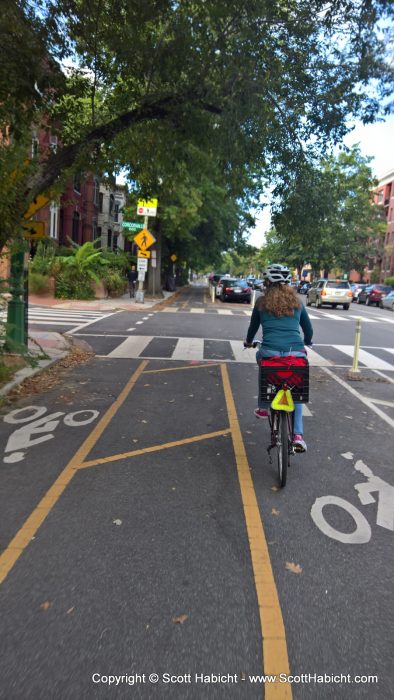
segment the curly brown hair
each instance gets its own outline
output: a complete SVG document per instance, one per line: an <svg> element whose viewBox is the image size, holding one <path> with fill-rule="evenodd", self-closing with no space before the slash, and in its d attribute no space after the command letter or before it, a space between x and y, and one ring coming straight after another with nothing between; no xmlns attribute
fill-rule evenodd
<svg viewBox="0 0 394 700"><path fill-rule="evenodd" d="M295 289L286 285L278 284L273 284L268 287L264 295L258 298L256 305L258 309L266 311L278 317L285 316L293 316L294 310L301 307L301 304L298 299Z"/></svg>

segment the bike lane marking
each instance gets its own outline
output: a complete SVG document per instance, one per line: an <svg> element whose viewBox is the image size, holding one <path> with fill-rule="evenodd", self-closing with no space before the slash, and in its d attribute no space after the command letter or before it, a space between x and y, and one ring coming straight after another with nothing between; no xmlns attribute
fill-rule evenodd
<svg viewBox="0 0 394 700"><path fill-rule="evenodd" d="M332 371L324 366L320 368L329 375L333 379L346 389L353 395L359 399L363 403L367 406L389 425L394 429L394 420L386 414L376 406L374 404L373 400L365 397L341 378L339 377Z"/></svg>
<svg viewBox="0 0 394 700"><path fill-rule="evenodd" d="M249 543L261 624L262 636L263 666L265 675L277 675L290 672L285 629L279 599L272 568L267 542L243 440L230 383L227 366L222 363L221 368L223 386L232 438L247 532ZM291 684L270 683L265 686L265 699L281 698L281 700L290 700L292 696Z"/></svg>
<svg viewBox="0 0 394 700"><path fill-rule="evenodd" d="M46 493L0 556L0 584L2 583L34 536L78 470L82 462L92 449L112 419L124 402L148 363L148 361L142 361L130 378L116 400L110 407L95 427Z"/></svg>

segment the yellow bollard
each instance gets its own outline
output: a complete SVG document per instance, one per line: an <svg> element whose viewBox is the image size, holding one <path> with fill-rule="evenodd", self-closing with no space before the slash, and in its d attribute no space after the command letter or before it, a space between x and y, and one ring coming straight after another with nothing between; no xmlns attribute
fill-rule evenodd
<svg viewBox="0 0 394 700"><path fill-rule="evenodd" d="M350 373L359 373L360 371L358 367L359 355L360 344L361 328L361 318L357 318L356 323L355 337L354 350L353 364Z"/></svg>

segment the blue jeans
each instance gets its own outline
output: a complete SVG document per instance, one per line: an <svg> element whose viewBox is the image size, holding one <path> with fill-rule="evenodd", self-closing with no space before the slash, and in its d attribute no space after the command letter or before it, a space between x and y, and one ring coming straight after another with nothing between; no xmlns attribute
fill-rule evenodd
<svg viewBox="0 0 394 700"><path fill-rule="evenodd" d="M285 357L289 356L302 357L306 357L306 353L301 351L294 351L290 352L276 351L261 346L256 355L257 363L261 359L276 356ZM299 434L303 435L303 428L302 403L295 403L294 418L294 434ZM259 408L269 408L270 404L269 402L259 402Z"/></svg>

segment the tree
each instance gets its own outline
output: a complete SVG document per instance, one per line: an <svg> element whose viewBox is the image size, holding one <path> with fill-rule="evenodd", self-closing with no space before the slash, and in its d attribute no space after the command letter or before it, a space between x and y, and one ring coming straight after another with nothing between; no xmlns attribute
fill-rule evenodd
<svg viewBox="0 0 394 700"><path fill-rule="evenodd" d="M286 261L292 260L298 270L305 262L309 262L314 270L324 270L326 275L332 267L338 267L348 274L352 268L362 274L369 258L376 254L383 228L383 209L372 203L372 191L376 183L372 176L369 164L370 158L361 156L358 146L346 152L341 152L337 157L329 156L313 167L307 163L301 170L298 178L276 203L273 219L276 232L276 241L287 254Z"/></svg>
<svg viewBox="0 0 394 700"><path fill-rule="evenodd" d="M377 19L392 12L392 6L382 0L361 0L357 4L342 0L271 0L217 0L172 2L165 0L46 0L10 0L1 17L3 35L11 26L22 52L19 61L7 50L1 58L0 105L4 105L1 124L9 126L15 140L26 136L32 122L39 124L58 123L59 149L42 157L19 184L22 195L15 201L14 215L23 214L27 200L52 187L73 168L102 171L125 167L142 194L152 194L151 170L137 167L136 162L155 163L155 150L148 142L153 134L164 138L168 156L160 163L163 173L170 171L177 151L183 159L190 143L209 154L211 162L223 172L225 189L232 200L253 201L262 186L262 181L274 174L289 176L305 158L303 143L314 143L314 150L325 148L328 140L339 140L346 131L346 119L350 114L370 122L380 110L379 97L384 98L389 89L390 72L384 61L384 45L374 34ZM65 58L72 58L79 68L72 76L64 67ZM380 86L380 93L371 97L371 78ZM85 104L85 110L77 120L75 104ZM141 144L136 140L144 132ZM133 158L139 146L139 158Z"/></svg>

